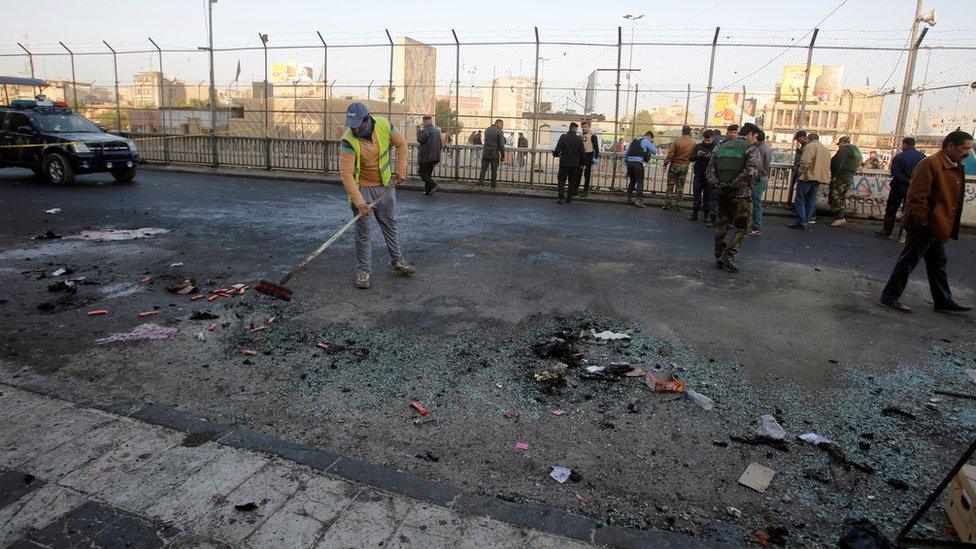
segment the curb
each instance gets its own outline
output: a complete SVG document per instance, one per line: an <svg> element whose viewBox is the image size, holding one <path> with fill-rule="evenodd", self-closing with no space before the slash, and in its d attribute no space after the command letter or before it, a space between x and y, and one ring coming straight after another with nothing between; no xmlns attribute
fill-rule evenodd
<svg viewBox="0 0 976 549"><path fill-rule="evenodd" d="M575 514L563 508L543 504L510 502L494 496L465 493L458 487L318 449L246 429L210 422L198 414L162 405L103 392L94 398L84 396L84 387L76 381L32 374L16 373L9 379L0 381L0 387L5 386L69 402L80 407L95 409L185 433L191 446L211 442L234 448L277 456L347 480L448 508L467 515L484 516L511 524L586 542L626 548L695 548L736 547L721 542L696 538L684 534L662 530L644 530L604 525L587 517Z"/></svg>

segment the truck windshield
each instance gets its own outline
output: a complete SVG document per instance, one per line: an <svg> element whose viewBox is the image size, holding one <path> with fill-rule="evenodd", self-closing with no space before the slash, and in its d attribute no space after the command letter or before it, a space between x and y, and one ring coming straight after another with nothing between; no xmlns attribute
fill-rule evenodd
<svg viewBox="0 0 976 549"><path fill-rule="evenodd" d="M53 114L47 114L35 115L34 119L43 132L65 133L76 133L80 132L91 133L100 132L101 130L91 122L82 116L75 114Z"/></svg>

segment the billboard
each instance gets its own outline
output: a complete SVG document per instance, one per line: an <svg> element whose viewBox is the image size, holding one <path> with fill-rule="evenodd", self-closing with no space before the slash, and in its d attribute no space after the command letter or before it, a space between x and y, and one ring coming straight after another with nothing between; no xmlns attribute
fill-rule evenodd
<svg viewBox="0 0 976 549"><path fill-rule="evenodd" d="M299 63L293 60L284 63L280 62L271 64L271 81L276 84L289 83L309 83L314 81L314 68L312 64L308 63Z"/></svg>
<svg viewBox="0 0 976 549"><path fill-rule="evenodd" d="M842 89L843 65L815 65L811 64L808 84L807 101L819 100L820 102L839 101ZM785 65L783 71L783 75L780 84L780 101L798 101L802 100L804 82L806 71L806 65Z"/></svg>
<svg viewBox="0 0 976 549"><path fill-rule="evenodd" d="M757 99L746 99L742 93L736 93L720 92L715 94L713 105L713 113L709 122L713 126L726 126L732 124L751 123L755 123Z"/></svg>

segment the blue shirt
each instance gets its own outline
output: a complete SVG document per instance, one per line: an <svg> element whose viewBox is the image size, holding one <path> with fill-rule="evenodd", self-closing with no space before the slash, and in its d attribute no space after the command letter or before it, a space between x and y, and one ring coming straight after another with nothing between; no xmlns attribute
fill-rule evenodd
<svg viewBox="0 0 976 549"><path fill-rule="evenodd" d="M658 153L656 146L645 136L640 142L642 149L652 155L657 155ZM644 162L644 158L641 156L627 156L625 160L627 162Z"/></svg>
<svg viewBox="0 0 976 549"><path fill-rule="evenodd" d="M917 166L926 156L915 148L911 148L903 151L896 155L892 161L890 171L892 178L892 185L899 188L907 189L914 171Z"/></svg>

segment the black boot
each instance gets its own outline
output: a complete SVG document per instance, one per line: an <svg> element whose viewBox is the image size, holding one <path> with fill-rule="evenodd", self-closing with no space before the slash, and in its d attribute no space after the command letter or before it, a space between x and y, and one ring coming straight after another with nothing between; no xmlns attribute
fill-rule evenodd
<svg viewBox="0 0 976 549"><path fill-rule="evenodd" d="M690 221L698 221L698 210L693 210L689 218Z"/></svg>
<svg viewBox="0 0 976 549"><path fill-rule="evenodd" d="M895 219L891 217L886 216L883 223L883 228L880 230L874 232L878 236L886 238L890 238L895 224Z"/></svg>

